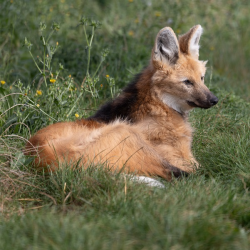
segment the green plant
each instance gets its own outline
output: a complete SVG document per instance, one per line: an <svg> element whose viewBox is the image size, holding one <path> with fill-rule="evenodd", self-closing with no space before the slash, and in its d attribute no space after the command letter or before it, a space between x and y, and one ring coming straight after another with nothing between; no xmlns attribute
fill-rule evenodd
<svg viewBox="0 0 250 250"><path fill-rule="evenodd" d="M221 1L211 0L204 5L204 1L162 1L122 1L108 0L88 1L76 0L66 1L62 0L22 1L3 0L1 4L0 55L0 249L195 249L250 249L250 229L249 192L250 184L249 163L249 123L249 74L250 59L249 41L249 1ZM64 166L53 173L36 172L22 152L27 139L42 127L56 121L73 120L81 116L87 116L108 98L112 97L129 82L133 75L139 72L148 62L155 36L161 27L170 26L181 35L194 25L199 23L205 28L201 41L201 60L209 60L207 74L205 82L221 101L213 108L208 110L195 110L191 115L190 120L195 128L193 150L201 165L197 173L170 183L163 182L166 188L160 189L152 188L132 181L125 175L111 173L106 166L90 166L86 169L76 169L77 166ZM41 20L46 20L46 24L60 23L60 30L54 31L42 22L43 31L38 31ZM90 17L86 24L76 25L83 12ZM102 20L101 29L90 26L92 19ZM110 52L103 62L101 52L105 48L109 48ZM47 49L51 47L56 48L56 52L51 57ZM21 47L27 36L26 44L31 50ZM88 45L93 35L91 47Z"/></svg>

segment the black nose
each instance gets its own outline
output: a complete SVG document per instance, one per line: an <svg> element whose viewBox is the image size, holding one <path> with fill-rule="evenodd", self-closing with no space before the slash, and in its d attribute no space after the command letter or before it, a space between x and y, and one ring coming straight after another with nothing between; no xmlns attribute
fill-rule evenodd
<svg viewBox="0 0 250 250"><path fill-rule="evenodd" d="M218 98L216 96L212 95L209 101L211 106L213 106L217 104L218 102Z"/></svg>

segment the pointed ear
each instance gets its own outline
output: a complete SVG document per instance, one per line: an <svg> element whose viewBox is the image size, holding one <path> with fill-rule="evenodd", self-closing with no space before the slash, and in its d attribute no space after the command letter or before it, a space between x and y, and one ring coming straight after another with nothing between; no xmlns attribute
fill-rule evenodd
<svg viewBox="0 0 250 250"><path fill-rule="evenodd" d="M198 59L199 55L199 43L201 35L203 31L201 25L197 25L193 27L185 34L180 36L179 39L179 43L181 52L189 55L197 59Z"/></svg>
<svg viewBox="0 0 250 250"><path fill-rule="evenodd" d="M208 60L204 61L202 61L202 62L205 67L208 62Z"/></svg>
<svg viewBox="0 0 250 250"><path fill-rule="evenodd" d="M156 38L152 56L153 61L160 62L171 65L174 65L177 61L179 57L179 47L178 40L175 34L171 28L167 27L161 29L158 34Z"/></svg>

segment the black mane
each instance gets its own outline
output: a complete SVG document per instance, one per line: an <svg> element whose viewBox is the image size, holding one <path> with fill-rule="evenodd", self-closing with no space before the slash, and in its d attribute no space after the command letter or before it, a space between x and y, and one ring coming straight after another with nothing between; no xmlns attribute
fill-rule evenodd
<svg viewBox="0 0 250 250"><path fill-rule="evenodd" d="M89 120L95 120L99 122L109 123L117 119L127 120L131 122L133 122L132 116L130 116L130 115L135 104L138 98L138 90L136 84L139 80L142 74L143 73L138 73L130 83L122 92L118 97L108 102L102 106L97 111L94 115L86 119Z"/></svg>

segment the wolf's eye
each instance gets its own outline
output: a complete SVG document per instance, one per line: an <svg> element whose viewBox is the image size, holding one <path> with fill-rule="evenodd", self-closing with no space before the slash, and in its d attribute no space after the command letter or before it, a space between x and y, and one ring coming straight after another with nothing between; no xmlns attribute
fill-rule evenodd
<svg viewBox="0 0 250 250"><path fill-rule="evenodd" d="M194 84L189 80L188 79L182 82L186 83L185 84L185 85L190 86Z"/></svg>
<svg viewBox="0 0 250 250"><path fill-rule="evenodd" d="M201 80L203 81L204 80L204 76L201 76Z"/></svg>

